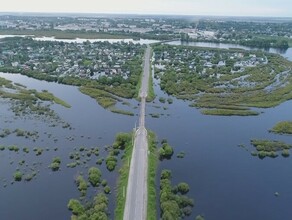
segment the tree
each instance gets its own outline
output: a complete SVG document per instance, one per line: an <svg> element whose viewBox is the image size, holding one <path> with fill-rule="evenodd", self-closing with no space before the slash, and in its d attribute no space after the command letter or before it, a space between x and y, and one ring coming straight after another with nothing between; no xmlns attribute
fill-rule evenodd
<svg viewBox="0 0 292 220"><path fill-rule="evenodd" d="M178 192L180 192L182 194L186 194L189 190L189 185L186 183L182 182L178 184Z"/></svg>
<svg viewBox="0 0 292 220"><path fill-rule="evenodd" d="M91 167L88 172L89 177L88 175L89 182L93 185L91 186L98 186L100 181L101 176L101 172L98 168L94 167Z"/></svg>
<svg viewBox="0 0 292 220"><path fill-rule="evenodd" d="M171 171L169 170L162 170L161 175L161 179L171 179Z"/></svg>
<svg viewBox="0 0 292 220"><path fill-rule="evenodd" d="M70 200L67 206L72 212L72 213L76 215L80 215L84 213L84 211L85 211L83 206L82 205L78 200L74 199L70 199Z"/></svg>
<svg viewBox="0 0 292 220"><path fill-rule="evenodd" d="M158 152L159 152L159 156L161 160L164 159L170 159L174 152L172 147L169 144L165 143L162 145L162 149L161 147Z"/></svg>

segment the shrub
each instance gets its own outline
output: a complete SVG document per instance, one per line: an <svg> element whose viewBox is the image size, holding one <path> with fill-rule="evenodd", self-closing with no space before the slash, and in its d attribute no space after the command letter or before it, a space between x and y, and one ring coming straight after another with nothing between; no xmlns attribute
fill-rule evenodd
<svg viewBox="0 0 292 220"><path fill-rule="evenodd" d="M51 171L56 171L60 169L61 159L59 157L55 157L55 159L54 157L50 166L49 167L53 170Z"/></svg>
<svg viewBox="0 0 292 220"><path fill-rule="evenodd" d="M104 192L107 194L109 194L111 190L109 186L105 186L104 188Z"/></svg>
<svg viewBox="0 0 292 220"><path fill-rule="evenodd" d="M89 182L93 185L91 186L98 186L100 182L101 175L101 171L97 168L95 167L91 167L88 172L89 177L88 175Z"/></svg>
<svg viewBox="0 0 292 220"><path fill-rule="evenodd" d="M172 156L174 152L172 147L168 144L166 143L165 142L161 148L160 148L158 152L159 152L159 156L161 160L166 159L170 159Z"/></svg>
<svg viewBox="0 0 292 220"><path fill-rule="evenodd" d="M182 193L180 194L184 194L188 193L189 189L189 185L187 183L181 182L183 183L179 183L177 187L178 187L178 192Z"/></svg>
<svg viewBox="0 0 292 220"><path fill-rule="evenodd" d="M22 179L23 174L19 171L16 171L14 174L14 180L17 181L21 181Z"/></svg>
<svg viewBox="0 0 292 220"><path fill-rule="evenodd" d="M67 206L72 212L73 214L77 215L81 215L85 211L83 206L82 205L78 200L74 199L70 199L70 200Z"/></svg>
<svg viewBox="0 0 292 220"><path fill-rule="evenodd" d="M288 149L284 149L282 152L282 156L285 157L289 157L290 154Z"/></svg>
<svg viewBox="0 0 292 220"><path fill-rule="evenodd" d="M117 158L114 156L108 156L106 159L106 164L107 168L109 171L113 171L115 169L117 162Z"/></svg>

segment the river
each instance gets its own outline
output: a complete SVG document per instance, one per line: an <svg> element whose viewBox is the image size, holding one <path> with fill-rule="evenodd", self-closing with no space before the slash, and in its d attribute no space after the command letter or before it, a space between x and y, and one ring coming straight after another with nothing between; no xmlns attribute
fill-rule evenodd
<svg viewBox="0 0 292 220"><path fill-rule="evenodd" d="M219 43L203 42L187 42L175 41L171 41L173 42L169 42L166 44L175 45L193 46L202 47L216 48L225 49L236 48L240 49L249 50L262 50L266 52L275 53L279 54L288 59L291 61L292 61L292 48L284 49L271 48L265 49L250 47L248 47L236 44Z"/></svg>
<svg viewBox="0 0 292 220"><path fill-rule="evenodd" d="M276 123L283 120L291 120L292 101L286 102L274 108L262 109L263 114L255 117L233 117L211 116L202 115L198 109L188 107L189 103L172 97L174 104L163 104L158 101L159 97L169 97L158 87L158 82L154 80L157 97L154 103L148 103L146 109L146 127L154 131L157 135L159 140L166 138L175 149L175 153L172 159L160 163L158 167L157 185L161 169L172 169L173 184L183 181L189 183L191 189L188 195L196 200L192 216L185 219L192 219L199 214L204 214L207 220L261 220L290 219L292 212L290 205L292 198L292 159L279 156L275 159L267 158L262 160L250 154L253 149L249 141L254 138L263 138L279 140L292 144L292 137L270 134L268 130ZM35 143L12 135L1 140L1 144L13 144L32 147L38 146L47 147L58 147L58 151L51 150L38 157L31 154L25 156L26 161L41 161L40 172L34 181L10 184L13 174L18 166L18 162L23 156L22 152L16 155L9 151L0 152L0 167L1 179L8 178L8 184L6 188L2 187L4 181L1 181L0 194L2 199L0 200L1 218L14 220L31 219L70 219L70 213L67 209L67 204L70 198L78 198L80 195L74 182L74 176L79 172L87 172L86 167L78 167L70 169L65 166L69 161L68 155L74 147L85 146L97 146L101 147L112 143L117 132L130 132L139 116L133 117L115 114L103 109L92 99L80 93L76 87L41 81L16 74L6 74L0 73L0 77L4 77L37 90L46 89L71 104L73 108L69 109L54 105L54 109L63 119L71 124L73 130L63 129L59 127L49 127L41 121L29 119L14 118L6 103L1 103L1 128L24 128L28 130L37 129L41 136ZM60 156L62 160L62 169L58 172L51 172L48 166L54 156ZM104 164L100 167L104 178L108 180L113 190L115 185L117 176L107 172ZM111 201L109 209L113 218L115 195L114 191L109 197ZM178 159L175 155L183 150L186 154L185 159ZM153 118L149 116L150 112L162 114L160 118ZM50 132L54 138L59 139L56 143L45 134ZM92 159L88 166L94 166L97 159ZM139 104L134 100L130 100L133 108ZM101 156L105 156L107 152L101 151ZM72 142L67 137L75 137ZM291 49L283 55L288 56ZM242 143L246 148L238 147ZM274 196L275 192L279 193L278 197ZM92 189L89 194L93 195ZM13 158L14 163L10 164Z"/></svg>
<svg viewBox="0 0 292 220"><path fill-rule="evenodd" d="M97 42L107 42L112 43L123 42L127 43L131 42L135 44L148 44L160 42L157 40L143 39L135 40L130 38L128 39L85 39L81 38L71 39L57 39L54 37L37 37L29 35L0 35L0 39L10 37L24 37L28 36L33 38L34 40L43 41L53 41L57 42L74 43L82 43L88 41L92 43Z"/></svg>

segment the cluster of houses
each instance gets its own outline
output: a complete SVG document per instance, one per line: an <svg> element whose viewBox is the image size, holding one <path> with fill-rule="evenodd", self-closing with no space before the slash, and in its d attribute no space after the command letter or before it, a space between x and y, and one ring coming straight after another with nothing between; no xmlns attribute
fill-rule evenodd
<svg viewBox="0 0 292 220"><path fill-rule="evenodd" d="M138 44L120 42L116 43L100 42L91 43L87 42L83 43L45 42L41 42L24 38L16 44L3 44L2 50L0 52L0 67L12 67L27 70L33 70L59 76L76 76L96 79L102 76L106 76L111 77L117 75L121 75L124 79L128 78L131 73L126 63L131 60L141 53L142 46Z"/></svg>
<svg viewBox="0 0 292 220"><path fill-rule="evenodd" d="M268 62L267 57L263 53L259 54L255 54L246 52L220 51L221 52L216 51L200 49L192 50L194 49L184 49L173 47L173 48L164 50L164 51L155 52L154 59L155 60L154 67L162 73L166 68L170 67L178 73L184 69L184 71L195 72L201 75L209 71L207 69L223 69L229 73L243 72L247 67L254 67L261 64L267 64Z"/></svg>

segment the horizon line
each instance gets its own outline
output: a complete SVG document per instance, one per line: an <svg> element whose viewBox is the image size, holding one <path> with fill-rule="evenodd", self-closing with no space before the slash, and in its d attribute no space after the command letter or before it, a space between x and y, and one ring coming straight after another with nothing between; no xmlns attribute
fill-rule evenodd
<svg viewBox="0 0 292 220"><path fill-rule="evenodd" d="M15 14L60 14L68 15L70 14L83 15L124 15L147 16L172 16L189 17L193 16L198 17L224 17L243 18L279 18L292 19L292 16L276 16L256 15L216 15L196 14L185 14L165 13L150 13L130 12L54 12L30 11L32 12L26 11L0 11L0 15L2 14L6 14L10 15Z"/></svg>

